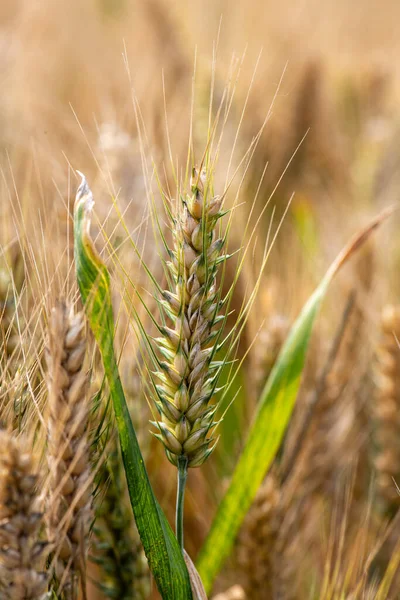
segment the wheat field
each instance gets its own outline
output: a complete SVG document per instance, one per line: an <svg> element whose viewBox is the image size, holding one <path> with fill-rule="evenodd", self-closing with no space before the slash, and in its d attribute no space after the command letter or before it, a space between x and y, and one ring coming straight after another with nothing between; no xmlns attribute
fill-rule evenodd
<svg viewBox="0 0 400 600"><path fill-rule="evenodd" d="M0 1L0 508L0 599L84 599L343 600L400 598L400 197L400 134L399 3L389 0L271 2L256 0L187 2L160 0L4 0Z"/></svg>

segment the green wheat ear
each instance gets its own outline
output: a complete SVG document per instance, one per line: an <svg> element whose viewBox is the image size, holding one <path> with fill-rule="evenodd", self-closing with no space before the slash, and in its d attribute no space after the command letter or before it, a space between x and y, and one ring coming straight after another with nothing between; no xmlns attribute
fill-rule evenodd
<svg viewBox="0 0 400 600"><path fill-rule="evenodd" d="M212 183L206 171L193 169L189 194L181 198L175 214L171 216L172 223L173 247L169 250L170 260L167 264L169 275L169 289L161 292L160 303L169 325L160 327L162 336L155 339L155 350L158 357L158 370L153 374L158 381L154 383L154 398L160 417L154 424L159 431L153 435L163 443L168 459L177 466L180 459L186 461L188 467L199 467L211 455L217 441L212 432L217 423L214 419L216 407L212 402L216 389L216 385L223 363L214 360L218 338L218 329L226 317L221 314L222 304L216 281L219 264L228 258L222 254L225 240L216 236L216 226L222 215L221 210L222 198L211 193Z"/></svg>

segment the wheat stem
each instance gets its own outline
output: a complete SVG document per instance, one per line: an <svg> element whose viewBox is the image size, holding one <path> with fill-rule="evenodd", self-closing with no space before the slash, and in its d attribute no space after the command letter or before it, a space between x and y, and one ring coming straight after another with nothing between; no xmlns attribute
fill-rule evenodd
<svg viewBox="0 0 400 600"><path fill-rule="evenodd" d="M184 546L184 528L183 524L184 506L184 499L187 476L188 468L188 458L182 455L178 459L178 482L177 491L176 514L176 536L180 547L183 552Z"/></svg>

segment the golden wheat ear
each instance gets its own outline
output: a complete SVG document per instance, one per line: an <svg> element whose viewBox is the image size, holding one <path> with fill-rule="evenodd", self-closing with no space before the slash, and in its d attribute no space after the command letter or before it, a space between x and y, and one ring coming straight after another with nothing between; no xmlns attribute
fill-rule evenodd
<svg viewBox="0 0 400 600"><path fill-rule="evenodd" d="M40 600L47 597L48 581L48 576L45 570L45 563L49 548L48 544L40 538L40 532L43 525L43 514L38 494L38 472L32 455L21 438L15 438L5 431L0 431L0 582L1 598L13 600Z"/></svg>
<svg viewBox="0 0 400 600"><path fill-rule="evenodd" d="M374 434L377 451L375 459L375 465L377 476L377 490L382 507L389 516L393 516L397 511L400 505L400 497L397 486L400 482L400 389L399 385L400 379L400 306L385 306L382 316L382 340L378 350L377 397L374 406L375 427Z"/></svg>
<svg viewBox="0 0 400 600"><path fill-rule="evenodd" d="M47 424L48 440L47 454L50 473L49 492L49 504L46 516L49 539L53 540L56 546L53 562L56 580L65 598L77 598L79 581L84 582L85 567L90 525L92 518L92 476L90 467L88 429L90 408L87 396L87 375L84 363L86 348L86 333L84 315L80 313L74 313L71 307L59 301L51 313L47 356L49 403Z"/></svg>

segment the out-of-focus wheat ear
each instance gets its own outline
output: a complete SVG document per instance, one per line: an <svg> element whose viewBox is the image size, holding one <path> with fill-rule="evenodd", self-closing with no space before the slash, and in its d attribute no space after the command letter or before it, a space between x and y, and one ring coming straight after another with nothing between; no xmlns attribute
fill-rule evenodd
<svg viewBox="0 0 400 600"><path fill-rule="evenodd" d="M92 547L91 558L101 569L100 580L98 586L106 598L117 598L123 600L146 600L150 592L150 574L142 545L134 522L129 500L126 482L116 440L109 440L109 448L106 461L100 468L99 473L100 478L98 488L96 507L96 519L94 527L94 538Z"/></svg>
<svg viewBox="0 0 400 600"><path fill-rule="evenodd" d="M40 536L41 529L44 523L38 492L38 472L32 455L21 438L15 438L5 431L0 431L0 582L1 598L12 600L40 600L46 597L48 586L48 576L45 570L45 563L49 549L48 545Z"/></svg>
<svg viewBox="0 0 400 600"><path fill-rule="evenodd" d="M361 435L358 421L360 409L356 403L356 395L360 394L361 383L360 372L354 369L352 358L356 351L357 338L360 334L362 324L360 312L355 303L355 294L350 293L342 317L320 373L311 383L304 411L297 429L293 429L293 437L288 436L285 447L282 475L283 484L289 478L297 480L297 490L295 494L299 499L314 494L331 496L335 485L337 473L354 464L359 452ZM364 468L358 470L357 479L365 472Z"/></svg>
<svg viewBox="0 0 400 600"><path fill-rule="evenodd" d="M267 476L260 488L254 501L244 521L238 537L236 558L239 572L239 580L245 592L245 597L254 600L269 600L274 598L274 563L280 523L280 502L281 490L276 476L271 472Z"/></svg>
<svg viewBox="0 0 400 600"><path fill-rule="evenodd" d="M289 481L288 484L281 487L281 493L279 505L277 512L279 519L279 528L273 554L273 587L274 597L283 600L295 600L302 597L301 586L304 569L307 565L302 552L302 541L309 543L305 531L305 512L302 501L298 499Z"/></svg>
<svg viewBox="0 0 400 600"><path fill-rule="evenodd" d="M339 404L342 387L342 381L340 373L331 373L328 377L326 388L315 408L315 411L305 447L305 455L299 463L299 469L302 473L297 473L301 480L303 495L313 494L328 493L332 492L333 478L337 462L337 452L339 444L338 436L340 436L339 419Z"/></svg>
<svg viewBox="0 0 400 600"><path fill-rule="evenodd" d="M221 593L214 596L212 600L247 600L247 597L243 588L239 585L234 585L224 592ZM249 599L250 600L250 596Z"/></svg>
<svg viewBox="0 0 400 600"><path fill-rule="evenodd" d="M47 422L48 442L47 454L50 474L48 507L46 515L47 519L48 537L55 543L55 551L53 561L55 578L59 587L59 593L68 600L78 598L79 580L84 591L86 557L90 525L92 518L92 479L89 458L88 424L90 407L87 396L87 375L84 363L86 347L86 335L85 322L83 313L74 313L71 307L63 302L58 302L50 316L47 359L48 367L48 418Z"/></svg>
<svg viewBox="0 0 400 600"><path fill-rule="evenodd" d="M296 479L298 491L296 495L304 498L313 494L331 496L334 486L337 471L344 466L344 456L340 451L345 442L349 427L344 416L344 393L349 377L348 370L343 368L337 363L341 355L343 330L337 333L339 344L335 352L335 356L330 356L333 349L329 353L326 363L319 378L314 378L312 403L309 426L304 434L304 446L296 459L292 475L292 480Z"/></svg>
<svg viewBox="0 0 400 600"><path fill-rule="evenodd" d="M383 311L382 318L382 340L378 352L377 387L377 395L373 410L375 421L374 436L377 450L375 460L377 490L385 512L392 517L400 505L400 496L396 487L400 482L400 349L399 345L400 335L400 306L386 306Z"/></svg>

